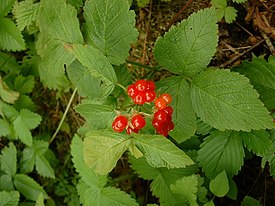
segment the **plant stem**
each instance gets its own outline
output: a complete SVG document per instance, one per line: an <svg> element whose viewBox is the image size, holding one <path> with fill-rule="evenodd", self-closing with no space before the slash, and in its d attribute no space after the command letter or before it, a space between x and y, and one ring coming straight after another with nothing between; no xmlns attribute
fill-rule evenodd
<svg viewBox="0 0 275 206"><path fill-rule="evenodd" d="M127 91L127 90L124 86L119 83L116 83L116 85L123 89L126 93Z"/></svg>
<svg viewBox="0 0 275 206"><path fill-rule="evenodd" d="M141 67L152 70L157 70L161 68L161 66L157 65L159 66L152 67L139 63L134 61L128 60L125 61L129 64L130 64L140 67Z"/></svg>
<svg viewBox="0 0 275 206"><path fill-rule="evenodd" d="M49 144L51 144L55 138L59 131L65 119L70 107L75 96L77 91L77 88L75 88L72 94L68 104L65 111L59 124L57 128L50 141L49 140Z"/></svg>

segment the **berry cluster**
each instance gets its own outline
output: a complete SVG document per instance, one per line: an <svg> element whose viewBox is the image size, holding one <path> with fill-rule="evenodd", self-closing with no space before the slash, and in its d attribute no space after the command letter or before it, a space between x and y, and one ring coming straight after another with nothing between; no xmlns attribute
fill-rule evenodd
<svg viewBox="0 0 275 206"><path fill-rule="evenodd" d="M155 91L156 87L153 81L145 80L139 80L130 85L127 89L128 96L132 99L135 104L140 105L147 103L154 102L155 107L153 115L147 114L152 117L152 124L158 134L160 134L166 137L170 131L174 129L174 123L172 122L172 118L173 108L168 105L172 102L172 97L167 93L165 93L156 98L156 93ZM112 124L113 130L117 132L121 132L125 130L129 134L133 133L131 132L137 133L143 128L145 127L146 123L144 116L140 113L135 112L134 115L126 116L120 115L116 117Z"/></svg>
<svg viewBox="0 0 275 206"><path fill-rule="evenodd" d="M154 91L156 87L153 81L145 80L139 80L132 84L130 85L127 90L128 96L131 97L134 103L137 104L141 105L145 103L146 102L148 103L153 101L155 99L156 95L155 91Z"/></svg>
<svg viewBox="0 0 275 206"><path fill-rule="evenodd" d="M113 122L112 125L113 130L117 132L121 132L125 129L128 134L130 134L133 132L138 133L140 129L144 128L146 124L146 122L144 118L141 114L137 114L133 116L132 115L131 121L125 116L121 115L117 116Z"/></svg>
<svg viewBox="0 0 275 206"><path fill-rule="evenodd" d="M153 127L155 128L157 133L162 135L164 136L168 136L169 131L173 130L174 128L174 124L172 121L172 117L173 109L171 106L167 106L171 103L172 99L172 98L169 94L165 93L155 100L155 107L157 110L154 114L152 122Z"/></svg>

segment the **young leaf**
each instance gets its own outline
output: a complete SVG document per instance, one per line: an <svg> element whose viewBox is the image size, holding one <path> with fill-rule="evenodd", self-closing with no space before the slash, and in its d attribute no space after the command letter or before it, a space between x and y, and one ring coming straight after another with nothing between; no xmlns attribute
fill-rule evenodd
<svg viewBox="0 0 275 206"><path fill-rule="evenodd" d="M48 198L48 196L47 194L41 186L34 180L30 177L24 174L16 174L14 177L14 184L17 190L24 195L27 199L35 201L38 197L40 193L43 193L44 198Z"/></svg>
<svg viewBox="0 0 275 206"><path fill-rule="evenodd" d="M136 135L134 140L136 145L141 151L144 155L147 161L151 166L156 167L179 168L194 164L194 163L190 157L177 147L169 140L159 135Z"/></svg>
<svg viewBox="0 0 275 206"><path fill-rule="evenodd" d="M233 7L229 6L225 8L224 12L224 16L226 23L231 23L236 20L237 14L237 10Z"/></svg>
<svg viewBox="0 0 275 206"><path fill-rule="evenodd" d="M17 26L20 31L22 31L26 28L28 29L36 20L40 3L33 3L33 0L24 0L26 1L16 2L13 8L13 13L16 19Z"/></svg>
<svg viewBox="0 0 275 206"><path fill-rule="evenodd" d="M154 55L158 63L163 66L167 68L170 72L178 74L183 74L187 76L192 77L201 71L206 68L210 61L216 50L218 39L218 34L217 36L218 28L216 22L216 14L214 8L207 8L191 15L187 20L183 20L177 27L172 27L163 37L158 39L154 51Z"/></svg>
<svg viewBox="0 0 275 206"><path fill-rule="evenodd" d="M195 134L196 128L196 116L192 106L189 86L186 80L183 77L179 76L177 77L171 77L161 81L157 84L157 88L163 93L169 93L173 97L171 105L174 110L172 119L175 124L175 129L168 134L173 137L179 143L184 141L188 139Z"/></svg>
<svg viewBox="0 0 275 206"><path fill-rule="evenodd" d="M52 37L64 42L77 43L83 43L83 38L81 33L76 9L72 5L66 4L65 0L41 0L41 5L39 10L38 19L38 24L40 28L41 32L44 32L48 34Z"/></svg>
<svg viewBox="0 0 275 206"><path fill-rule="evenodd" d="M128 52L130 48L130 43L135 42L138 35L138 31L134 28L135 24L135 15L134 11L129 11L129 5L127 1L123 0L115 0L111 1L107 0L103 0L99 1L95 0L91 0L86 2L84 9L84 17L86 21L85 28L86 38L88 43L98 49L107 57L111 64L118 65L122 64L128 56Z"/></svg>
<svg viewBox="0 0 275 206"><path fill-rule="evenodd" d="M187 176L197 172L197 168L198 169L196 165L188 166L186 168L182 168L168 169L163 167L161 168L155 168L148 164L148 163L144 157L137 159L130 155L129 159L132 168L138 173L141 178L148 180L152 180L150 187L153 194L154 195L161 199L160 200L161 205L171 205L178 202L178 198L176 197L179 195L174 194L171 190L170 185L176 183L176 181L185 176Z"/></svg>
<svg viewBox="0 0 275 206"><path fill-rule="evenodd" d="M215 178L210 181L210 185L209 186L210 190L214 195L218 197L222 197L224 196L228 193L229 189L229 185L227 176L225 170L222 171L222 172L218 174Z"/></svg>
<svg viewBox="0 0 275 206"><path fill-rule="evenodd" d="M84 160L89 167L94 169L100 174L106 174L112 170L116 165L117 162L128 147L130 143L130 136L111 132L90 131L86 135L83 146Z"/></svg>
<svg viewBox="0 0 275 206"><path fill-rule="evenodd" d="M194 78L191 85L191 98L195 112L201 119L215 128L221 130L225 130L225 129L249 131L269 128L273 128L274 125L268 111L263 105L258 98L258 94L249 83L248 79L236 73L225 70L208 70L201 73Z"/></svg>
<svg viewBox="0 0 275 206"><path fill-rule="evenodd" d="M10 192L4 191L0 191L0 202L2 206L17 206L19 203L20 193L17 191L8 191Z"/></svg>
<svg viewBox="0 0 275 206"><path fill-rule="evenodd" d="M79 114L85 118L87 124L91 125L92 128L99 129L104 129L108 127L112 124L112 122L116 115L113 108L111 106L105 105L96 104L90 103L83 103L76 106L75 109Z"/></svg>
<svg viewBox="0 0 275 206"><path fill-rule="evenodd" d="M243 161L244 155L244 151L241 138L239 132L229 131L222 132L220 131L215 131L209 135L202 144L201 148L198 152L198 156L197 158L201 166L207 177L211 179L215 178L219 173L225 170L228 176L232 176L238 172L243 164L244 160Z"/></svg>
<svg viewBox="0 0 275 206"><path fill-rule="evenodd" d="M20 32L16 26L14 22L11 21L13 20L6 18L0 18L0 25L1 23L0 32L0 49L2 49L10 51L20 51L25 49L25 43L23 38Z"/></svg>
<svg viewBox="0 0 275 206"><path fill-rule="evenodd" d="M241 201L241 206L261 206L260 202L258 201L260 200L257 200L249 196L245 196L242 202Z"/></svg>
<svg viewBox="0 0 275 206"><path fill-rule="evenodd" d="M0 18L4 17L11 9L15 1L16 0L1 0L0 3Z"/></svg>
<svg viewBox="0 0 275 206"><path fill-rule="evenodd" d="M1 170L6 173L6 174L10 176L14 176L16 174L17 166L17 152L16 148L12 142L10 142L9 145L9 147L4 147L6 148L2 149L2 155L0 157L0 162Z"/></svg>
<svg viewBox="0 0 275 206"><path fill-rule="evenodd" d="M244 144L248 149L250 151L251 151L260 156L263 156L269 149L272 144L272 141L268 132L263 130L254 130L256 131L246 132L241 132L240 135Z"/></svg>
<svg viewBox="0 0 275 206"><path fill-rule="evenodd" d="M183 199L184 202L189 204L191 206L198 206L197 200L198 184L198 178L196 175L192 175L190 176L184 177L176 182L176 183L171 185L171 191L182 199Z"/></svg>
<svg viewBox="0 0 275 206"><path fill-rule="evenodd" d="M18 99L19 95L19 93L10 89L6 84L4 81L3 82L0 75L0 96L2 99L4 101L11 104L14 104L17 99Z"/></svg>

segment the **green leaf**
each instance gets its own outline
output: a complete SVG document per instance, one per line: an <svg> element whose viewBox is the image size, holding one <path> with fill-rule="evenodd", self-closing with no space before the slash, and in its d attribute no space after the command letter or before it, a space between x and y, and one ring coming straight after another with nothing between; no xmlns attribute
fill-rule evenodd
<svg viewBox="0 0 275 206"><path fill-rule="evenodd" d="M13 103L18 99L19 95L19 93L10 89L6 84L4 81L3 82L0 75L0 96L2 99L4 101L11 104L15 104Z"/></svg>
<svg viewBox="0 0 275 206"><path fill-rule="evenodd" d="M36 21L39 7L41 5L38 3L33 3L33 0L24 0L26 1L16 2L13 8L13 13L16 19L17 26L20 31L23 31L26 27L28 30L30 26Z"/></svg>
<svg viewBox="0 0 275 206"><path fill-rule="evenodd" d="M275 153L274 155L275 147L275 130L273 130L275 129L271 130L270 135L271 133L270 137L272 141L272 144L271 144L269 149L268 150L264 155L262 159L262 163L261 164L262 168L264 168L266 163L268 162L270 168L269 168L271 176L275 177Z"/></svg>
<svg viewBox="0 0 275 206"><path fill-rule="evenodd" d="M8 120L13 121L19 114L16 109L12 106L3 102L0 99L0 114L3 118L5 116Z"/></svg>
<svg viewBox="0 0 275 206"><path fill-rule="evenodd" d="M16 136L25 144L29 146L33 145L32 144L32 136L30 130L36 128L39 124L41 121L41 116L28 110L24 109L23 109L19 111L21 112L20 113L13 123Z"/></svg>
<svg viewBox="0 0 275 206"><path fill-rule="evenodd" d="M0 185L0 189L3 190L9 191L14 190L14 188L13 181L11 176L6 174L4 174L0 176L0 180L1 184Z"/></svg>
<svg viewBox="0 0 275 206"><path fill-rule="evenodd" d="M112 0L114 1L104 0L99 1L95 0L91 0L86 2L84 9L84 17L86 21L85 27L85 31L87 42L91 45L98 49L107 57L111 64L118 65L122 64L129 55L130 43L135 42L138 35L138 31L134 28L135 24L135 15L134 11L129 11L129 5L127 1L123 0Z"/></svg>
<svg viewBox="0 0 275 206"><path fill-rule="evenodd" d="M233 0L233 2L239 3L243 3L247 1L248 0Z"/></svg>
<svg viewBox="0 0 275 206"><path fill-rule="evenodd" d="M215 178L219 173L225 170L228 176L230 177L236 174L240 170L242 165L244 161L243 159L245 154L244 151L241 138L240 133L232 131L227 131L223 132L219 131L214 131L209 135L201 145L201 149L198 151L198 155L197 159L199 163L208 178L212 179Z"/></svg>
<svg viewBox="0 0 275 206"><path fill-rule="evenodd" d="M90 103L83 103L76 106L75 109L79 114L85 118L87 124L91 126L91 128L98 129L104 129L110 127L111 124L116 115L113 108L111 106L105 105L96 104Z"/></svg>
<svg viewBox="0 0 275 206"><path fill-rule="evenodd" d="M0 202L1 206L16 206L20 203L19 202L20 195L18 191L12 191L6 192L8 191L0 191Z"/></svg>
<svg viewBox="0 0 275 206"><path fill-rule="evenodd" d="M12 142L10 142L9 145L9 147L6 146L2 151L1 153L2 153L0 161L1 169L2 171L11 176L14 176L16 174L17 166L17 152L16 148Z"/></svg>
<svg viewBox="0 0 275 206"><path fill-rule="evenodd" d="M1 0L0 3L0 18L4 17L12 8L13 4L14 4L15 0Z"/></svg>
<svg viewBox="0 0 275 206"><path fill-rule="evenodd" d="M237 10L233 7L232 7L229 6L225 8L224 18L225 18L226 23L231 23L236 20L237 14Z"/></svg>
<svg viewBox="0 0 275 206"><path fill-rule="evenodd" d="M161 93L169 93L172 97L172 101L171 105L174 110L173 114L172 119L175 125L175 129L168 134L173 137L179 143L184 141L188 139L195 134L196 128L196 116L192 106L190 94L189 84L187 82L182 76L178 76L174 77L167 78L161 81L157 84L157 88L159 89Z"/></svg>
<svg viewBox="0 0 275 206"><path fill-rule="evenodd" d="M44 200L43 193L40 193L37 199L36 198L36 202L35 206L44 206Z"/></svg>
<svg viewBox="0 0 275 206"><path fill-rule="evenodd" d="M205 135L210 133L213 129L213 127L212 127L206 123L202 121L201 121L198 117L196 121L197 127L196 135L197 134Z"/></svg>
<svg viewBox="0 0 275 206"><path fill-rule="evenodd" d="M21 94L17 100L14 105L13 105L16 110L26 109L32 111L34 111L36 107L36 106L29 95Z"/></svg>
<svg viewBox="0 0 275 206"><path fill-rule="evenodd" d="M24 174L16 174L14 177L14 184L17 190L27 198L27 199L35 201L38 197L40 193L43 193L44 198L48 198L48 196L42 187L34 180L30 177Z"/></svg>
<svg viewBox="0 0 275 206"><path fill-rule="evenodd" d="M270 89L270 88L259 85L254 85L254 88L258 91L260 95L260 99L265 105L268 109L269 110L273 110L271 109L275 108L275 89Z"/></svg>
<svg viewBox="0 0 275 206"><path fill-rule="evenodd" d="M154 55L158 63L163 66L167 68L170 72L178 74L183 74L187 76L192 77L207 67L210 62L212 57L216 50L218 39L218 34L217 36L218 28L216 22L216 14L214 8L207 8L191 15L187 20L183 20L177 27L172 27L163 37L158 39L154 51Z"/></svg>
<svg viewBox="0 0 275 206"><path fill-rule="evenodd" d="M19 165L21 165L20 169L21 173L27 173L33 171L35 163L35 149L32 147L27 147L23 150L22 154L22 158L20 162L21 164Z"/></svg>
<svg viewBox="0 0 275 206"><path fill-rule="evenodd" d="M16 77L14 81L14 88L15 90L20 92L22 94L27 94L31 92L32 92L32 91L34 87L34 78L33 76L29 76L25 77L21 75L20 75Z"/></svg>
<svg viewBox="0 0 275 206"><path fill-rule="evenodd" d="M228 193L227 192L226 196L233 200L237 200L238 190L237 186L234 180L232 179L228 179L229 187L230 187Z"/></svg>
<svg viewBox="0 0 275 206"><path fill-rule="evenodd" d="M144 157L140 158L137 159L130 155L129 159L132 168L138 173L140 177L146 180L152 180L150 187L153 195L157 196L160 200L161 205L164 204L170 205L168 204L176 203L178 200L177 196L179 196L172 193L170 186L171 184L175 184L177 180L181 179L182 177L190 175L196 172L197 172L198 169L196 165L188 166L186 168L182 168L168 169L163 167L159 168L155 168L148 164L148 163Z"/></svg>
<svg viewBox="0 0 275 206"><path fill-rule="evenodd" d="M46 177L55 178L55 175L54 171L49 162L44 156L37 155L35 161L35 163L36 169L39 175Z"/></svg>
<svg viewBox="0 0 275 206"><path fill-rule="evenodd" d="M176 183L171 185L171 191L182 199L191 206L198 206L197 199L198 185L198 178L196 175L192 175L190 176L184 177L176 182Z"/></svg>
<svg viewBox="0 0 275 206"><path fill-rule="evenodd" d="M260 202L258 201L260 200L257 200L249 196L245 196L242 202L241 201L241 206L261 206Z"/></svg>
<svg viewBox="0 0 275 206"><path fill-rule="evenodd" d="M225 0L211 0L211 4L216 8L221 9L223 9L227 7L227 1Z"/></svg>
<svg viewBox="0 0 275 206"><path fill-rule="evenodd" d="M96 170L100 174L106 174L112 170L116 165L117 162L128 147L130 143L130 136L128 135L119 134L112 132L89 131L86 135L84 141L83 149L84 155L84 160L88 166Z"/></svg>
<svg viewBox="0 0 275 206"><path fill-rule="evenodd" d="M0 51L0 70L6 73L12 72L12 73L16 74L20 72L21 70L21 68L20 68L16 59L12 54L8 54L4 52Z"/></svg>
<svg viewBox="0 0 275 206"><path fill-rule="evenodd" d="M210 185L209 186L210 190L214 195L218 197L222 197L226 195L229 191L229 185L227 176L225 170L222 171L222 172L218 174L215 178L210 181Z"/></svg>
<svg viewBox="0 0 275 206"><path fill-rule="evenodd" d="M6 136L10 135L11 131L11 126L9 122L5 119L0 119L0 136Z"/></svg>
<svg viewBox="0 0 275 206"><path fill-rule="evenodd" d="M20 32L16 26L14 22L10 21L12 20L7 18L2 18L0 21L1 26L0 29L0 49L2 49L10 51L20 51L25 49L25 43L23 38Z"/></svg>
<svg viewBox="0 0 275 206"><path fill-rule="evenodd" d="M76 9L70 5L65 3L65 0L41 0L41 6L39 10L38 17L38 24L40 28L41 32L45 32L52 37L64 42L77 43L84 43L83 38L81 33Z"/></svg>
<svg viewBox="0 0 275 206"><path fill-rule="evenodd" d="M86 0L68 0L67 2L73 6L77 9L79 10L83 5L83 2Z"/></svg>
<svg viewBox="0 0 275 206"><path fill-rule="evenodd" d="M134 140L136 145L144 155L147 161L151 166L156 167L179 168L194 164L191 158L187 155L181 150L177 147L169 140L159 135L135 135L135 136Z"/></svg>
<svg viewBox="0 0 275 206"><path fill-rule="evenodd" d="M223 131L227 129L248 131L270 128L274 128L274 125L268 111L263 105L258 98L258 94L249 83L248 79L243 76L228 70L208 70L201 73L194 78L191 85L191 97L194 109L197 114L201 119L215 128Z"/></svg>
<svg viewBox="0 0 275 206"><path fill-rule="evenodd" d="M272 141L268 132L263 130L254 130L256 131L246 132L241 132L240 135L244 144L247 148L250 152L251 151L260 156L263 156L269 149L272 144Z"/></svg>

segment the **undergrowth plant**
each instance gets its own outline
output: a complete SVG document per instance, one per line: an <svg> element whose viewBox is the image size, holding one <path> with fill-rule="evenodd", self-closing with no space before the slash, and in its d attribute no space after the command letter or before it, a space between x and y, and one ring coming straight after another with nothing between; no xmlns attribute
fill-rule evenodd
<svg viewBox="0 0 275 206"><path fill-rule="evenodd" d="M254 154L262 158L262 167L269 163L270 175L275 176L275 131L272 117L275 106L275 58L271 56L266 60L262 57L254 57L252 61L244 61L241 66L227 69L208 67L218 44L218 29L215 7L198 11L173 27L156 41L153 53L158 66L151 67L128 60L130 46L137 40L138 32L135 26L135 13L130 8L128 0L26 0L18 2L14 0L1 0L0 7L0 98L0 145L1 149L0 164L0 205L85 205L89 206L144 205L214 205L215 198L226 197L237 200L238 190L233 178L240 171L248 154ZM41 95L34 88L39 79L47 89L59 91L57 98L65 92L73 90L72 94L62 118L61 122L52 136L43 134L39 129L45 118L36 112L37 105L31 99L36 95ZM159 200L155 202L144 202L132 191L129 195L113 184L111 173L122 156L126 158L131 168L130 173L150 182L150 192ZM69 157L65 163L61 163L54 152L53 143L60 137L58 133L76 95L82 100L73 108L86 121L72 137L71 147L72 166ZM259 201L247 195L242 202L243 206L260 205ZM143 67L147 76L138 75L128 68L128 64L139 65L135 71ZM62 203L53 198L57 196L64 198ZM144 80L142 85L137 86L136 80ZM146 90L148 83L154 81L153 86ZM134 93L129 92L130 85L134 85ZM159 75L169 71L169 77Z"/></svg>

